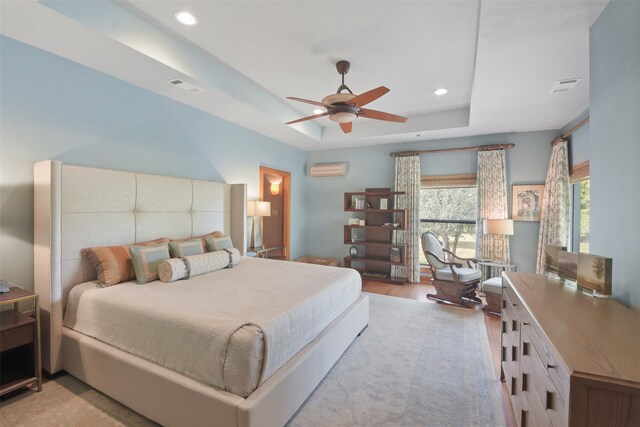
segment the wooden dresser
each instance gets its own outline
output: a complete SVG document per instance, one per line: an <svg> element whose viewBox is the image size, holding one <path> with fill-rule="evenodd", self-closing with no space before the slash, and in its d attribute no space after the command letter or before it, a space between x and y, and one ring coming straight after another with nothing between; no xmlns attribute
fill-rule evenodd
<svg viewBox="0 0 640 427"><path fill-rule="evenodd" d="M511 404L519 427L538 426L640 426L640 316L612 299L595 299L582 294L578 289L563 285L561 281L530 273L505 272L503 276L502 319L502 375L509 389Z"/></svg>

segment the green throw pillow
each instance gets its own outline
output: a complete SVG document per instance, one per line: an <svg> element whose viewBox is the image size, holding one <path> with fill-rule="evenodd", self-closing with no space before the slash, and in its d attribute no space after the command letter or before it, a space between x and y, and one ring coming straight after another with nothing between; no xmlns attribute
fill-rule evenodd
<svg viewBox="0 0 640 427"><path fill-rule="evenodd" d="M162 261L170 258L167 242L159 245L147 246L131 246L130 251L137 282L143 284L158 279L158 266Z"/></svg>
<svg viewBox="0 0 640 427"><path fill-rule="evenodd" d="M216 251L224 249L233 249L233 244L229 236L224 236L219 238L213 237L206 238L207 251L210 252Z"/></svg>
<svg viewBox="0 0 640 427"><path fill-rule="evenodd" d="M204 253L202 242L200 238L194 238L194 239L179 241L173 241L169 243L169 251L172 258L184 257L187 256L200 254Z"/></svg>

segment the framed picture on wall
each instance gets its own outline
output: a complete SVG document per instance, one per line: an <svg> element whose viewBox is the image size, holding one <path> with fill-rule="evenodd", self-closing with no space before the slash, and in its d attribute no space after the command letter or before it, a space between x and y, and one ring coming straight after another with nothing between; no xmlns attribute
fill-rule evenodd
<svg viewBox="0 0 640 427"><path fill-rule="evenodd" d="M515 221L540 221L541 216L544 185L512 185L512 219Z"/></svg>

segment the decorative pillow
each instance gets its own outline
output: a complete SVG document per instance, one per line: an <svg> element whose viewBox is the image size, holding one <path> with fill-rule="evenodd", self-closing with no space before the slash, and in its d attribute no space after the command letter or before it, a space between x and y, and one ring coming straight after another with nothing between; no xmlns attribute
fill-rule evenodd
<svg viewBox="0 0 640 427"><path fill-rule="evenodd" d="M206 238L213 237L217 238L225 236L224 235L224 233L220 231L214 231L214 232L198 237L201 239L204 253L205 252L207 252L206 239Z"/></svg>
<svg viewBox="0 0 640 427"><path fill-rule="evenodd" d="M194 238L194 239L178 241L171 241L169 244L169 251L172 258L185 257L185 256L201 254L205 252L204 251L201 238Z"/></svg>
<svg viewBox="0 0 640 427"><path fill-rule="evenodd" d="M135 272L137 283L142 284L158 279L158 265L163 261L170 258L167 242L159 245L147 246L131 246L130 249L131 257Z"/></svg>
<svg viewBox="0 0 640 427"><path fill-rule="evenodd" d="M194 276L226 268L231 268L239 263L241 258L240 253L238 249L233 248L208 253L164 260L158 266L158 276L162 282L171 282L182 279L187 279Z"/></svg>
<svg viewBox="0 0 640 427"><path fill-rule="evenodd" d="M233 244L229 236L224 236L222 237L209 237L205 239L206 243L207 251L210 252L217 251L225 249L233 249Z"/></svg>
<svg viewBox="0 0 640 427"><path fill-rule="evenodd" d="M99 286L103 287L115 285L119 283L134 280L136 277L131 258L129 248L132 244L127 245L89 248L83 250L96 269L97 273ZM139 246L153 245L170 242L168 238L161 238L151 241L137 244Z"/></svg>

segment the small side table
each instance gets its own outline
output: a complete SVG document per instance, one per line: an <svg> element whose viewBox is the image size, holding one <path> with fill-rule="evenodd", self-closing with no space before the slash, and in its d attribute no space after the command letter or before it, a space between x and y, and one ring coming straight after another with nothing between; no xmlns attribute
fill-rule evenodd
<svg viewBox="0 0 640 427"><path fill-rule="evenodd" d="M39 295L14 285L10 287L10 293L0 293L0 306L13 304L13 310L5 310L0 313L0 362L2 366L0 373L0 396L20 388L36 384L38 392L42 390L42 380L40 334L40 324ZM19 302L28 301L32 303L34 314L30 315L19 311Z"/></svg>
<svg viewBox="0 0 640 427"><path fill-rule="evenodd" d="M287 255L287 247L283 245L279 246L276 246L256 248L249 248L247 251L247 256L261 258L269 258L269 252L279 250L281 250L284 258L286 259Z"/></svg>

